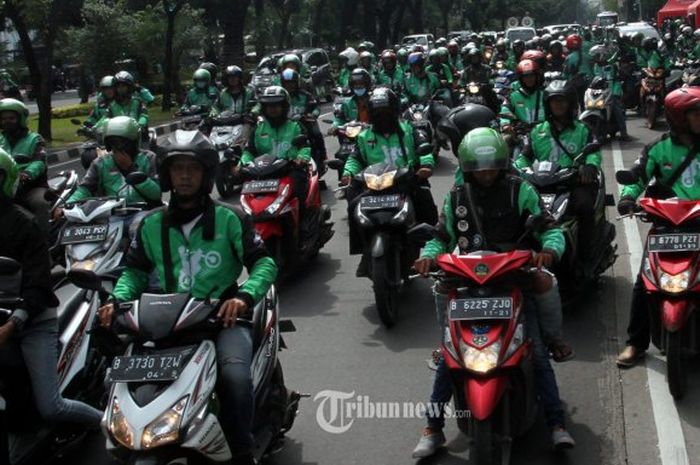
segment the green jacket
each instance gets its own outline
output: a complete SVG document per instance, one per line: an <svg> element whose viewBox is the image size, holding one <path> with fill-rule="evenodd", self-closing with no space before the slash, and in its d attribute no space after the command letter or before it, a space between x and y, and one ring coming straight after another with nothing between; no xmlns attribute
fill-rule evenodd
<svg viewBox="0 0 700 465"><path fill-rule="evenodd" d="M98 94L91 111L85 122L85 126L91 127L95 126L98 122L104 118L109 118L109 107L111 103L106 101L104 97L100 94Z"/></svg>
<svg viewBox="0 0 700 465"><path fill-rule="evenodd" d="M211 109L219 96L219 92L217 88L213 86L210 86L206 89L200 89L196 87L192 87L187 93L186 98L181 110L185 110L191 106L204 106Z"/></svg>
<svg viewBox="0 0 700 465"><path fill-rule="evenodd" d="M357 149L349 156L344 168L343 176L354 176L368 166L378 163L390 162L399 167L407 166L416 169L423 166L432 167L435 161L431 153L418 157L416 153L416 136L410 122L400 121L400 127L403 133L403 148L397 133L392 134L387 138L375 132L370 128L364 129L357 137Z"/></svg>
<svg viewBox="0 0 700 465"><path fill-rule="evenodd" d="M338 127L351 121L360 121L360 116L357 101L359 97L354 96L344 99L341 103L339 111L335 111L333 126Z"/></svg>
<svg viewBox="0 0 700 465"><path fill-rule="evenodd" d="M230 298L235 296L247 302L250 307L264 296L277 276L277 267L274 261L267 253L262 242L256 234L251 219L229 206L209 200L204 212L186 238L182 228L173 223L170 211L165 208L156 209L142 219L125 261L126 267L112 292L118 301L134 300L148 289L149 275L153 270L157 271L161 288L166 293L189 293L196 298ZM170 245L172 268L167 270L163 257L162 230L164 221L168 223L168 236ZM244 265L250 273L247 280L238 289L236 284ZM169 287L166 271L173 277L174 283Z"/></svg>
<svg viewBox="0 0 700 465"><path fill-rule="evenodd" d="M604 66L601 66L596 63L594 66L594 76L601 77L605 78L608 82L611 88L612 95L618 97L622 97L623 93L621 82L618 78L618 69L616 64L608 64Z"/></svg>
<svg viewBox="0 0 700 465"><path fill-rule="evenodd" d="M410 104L419 103L427 103L433 96L440 87L440 83L437 77L434 73L426 72L424 77L420 78L411 73L406 76L404 82L406 96Z"/></svg>
<svg viewBox="0 0 700 465"><path fill-rule="evenodd" d="M439 222L437 226L441 233L438 238L433 239L426 244L421 253L422 257L436 258L439 254L449 253L455 249L458 244L457 240L460 233L457 229L457 222L455 216L455 209L452 203L452 194L448 193L445 199ZM540 197L536 190L527 182L520 180L517 199L518 215L525 218L526 214L539 215L543 210ZM561 229L553 227L540 234L534 234L542 248L551 250L556 254L557 258L561 258L565 250L565 240ZM459 185L452 189L460 189L462 185Z"/></svg>
<svg viewBox="0 0 700 465"><path fill-rule="evenodd" d="M394 90L400 92L402 91L404 84L404 74L402 70L397 66L392 73L388 73L383 69L378 72L377 77L377 84L391 87Z"/></svg>
<svg viewBox="0 0 700 465"><path fill-rule="evenodd" d="M150 91L150 90L145 87L141 86L139 86L137 95L147 106L149 105L155 101L155 97Z"/></svg>
<svg viewBox="0 0 700 465"><path fill-rule="evenodd" d="M637 64L642 68L653 68L651 69L665 68L664 61L661 57L659 53L655 50L648 52L642 48L637 50Z"/></svg>
<svg viewBox="0 0 700 465"><path fill-rule="evenodd" d="M346 67L340 70L339 73L337 81L337 86L341 87L343 89L347 89L349 86L349 79L352 71L353 70Z"/></svg>
<svg viewBox="0 0 700 465"><path fill-rule="evenodd" d="M426 67L426 72L435 74L438 79L438 81L440 77L447 81L447 86L451 85L453 81L453 77L451 69L448 65L443 63L439 67L431 64Z"/></svg>
<svg viewBox="0 0 700 465"><path fill-rule="evenodd" d="M126 174L130 172L139 171L148 175L149 179L136 186L125 186L125 175L116 164L111 152L94 160L88 169L79 187L68 199L68 203L76 202L90 197L101 196L119 196L127 200L127 204L143 202L156 202L161 200L161 192L159 184L156 180L156 168L155 155L150 152L140 152L134 160L132 167Z"/></svg>
<svg viewBox="0 0 700 465"><path fill-rule="evenodd" d="M278 128L274 128L266 119L257 124L253 137L249 139L248 144L242 155L240 163L242 165L250 163L258 156L268 154L274 155L275 157L290 160L301 159L308 162L310 159L310 151L309 147L298 149L293 145L293 140L303 133L301 126L295 121L288 120Z"/></svg>
<svg viewBox="0 0 700 465"><path fill-rule="evenodd" d="M255 94L253 90L246 86L244 86L243 91L235 95L231 93L229 89L225 88L218 96L211 109L210 115L215 116L227 110L232 110L238 114L243 114L251 112L255 104Z"/></svg>
<svg viewBox="0 0 700 465"><path fill-rule="evenodd" d="M130 98L128 102L122 103L116 100L112 100L107 108L106 114L105 116L110 119L119 116L128 116L137 121L142 128L147 127L149 119L146 107L142 100L138 97L135 96Z"/></svg>
<svg viewBox="0 0 700 465"><path fill-rule="evenodd" d="M504 103L501 109L501 115L512 113L519 121L530 124L543 121L545 118L545 114L542 90L538 90L531 94L527 94L523 87L511 92L508 98ZM511 122L502 116L500 124L505 125Z"/></svg>
<svg viewBox="0 0 700 465"><path fill-rule="evenodd" d="M290 93L290 105L288 115L289 117L298 116L311 115L317 118L320 114L320 109L318 108L318 104L314 96L310 93L304 90L299 90L296 94L292 95Z"/></svg>
<svg viewBox="0 0 700 465"><path fill-rule="evenodd" d="M579 71L587 77L590 77L592 74L592 68L591 61L590 50L594 45L592 42L584 40L582 44L581 50L581 54L580 61L581 59L580 67Z"/></svg>
<svg viewBox="0 0 700 465"><path fill-rule="evenodd" d="M581 74L585 76L589 75L583 64L582 51L572 51L566 58L564 64L564 70L563 74L565 79L570 80L576 75Z"/></svg>
<svg viewBox="0 0 700 465"><path fill-rule="evenodd" d="M449 59L450 66L459 71L461 71L464 67L461 56L458 54L456 55L450 55L448 59Z"/></svg>
<svg viewBox="0 0 700 465"><path fill-rule="evenodd" d="M18 164L19 170L28 173L32 180L35 181L46 177L47 172L46 157L43 138L37 133L27 130L26 135L15 142L11 142L4 134L0 133L0 147L11 155L25 155L30 157L32 161L28 163Z"/></svg>
<svg viewBox="0 0 700 465"><path fill-rule="evenodd" d="M531 166L536 161L548 161L559 164L562 168L571 167L573 163L573 158L580 154L583 148L589 143L593 141L593 136L586 125L574 119L572 126L564 129L558 136L561 146L556 141L552 134L552 128L549 120L539 124L531 131L529 144L525 149L515 160L514 165L519 171ZM586 156L585 163L601 168L601 152L597 151Z"/></svg>
<svg viewBox="0 0 700 465"><path fill-rule="evenodd" d="M639 170L640 180L638 184L626 186L622 189L621 197L630 197L634 199L638 198L644 191L649 182L653 179L661 180L665 184L671 177L675 171L683 162L690 149L676 140L667 133L662 136L659 140L645 147L636 165ZM678 198L685 200L700 200L700 155L696 155L694 160L670 187Z"/></svg>

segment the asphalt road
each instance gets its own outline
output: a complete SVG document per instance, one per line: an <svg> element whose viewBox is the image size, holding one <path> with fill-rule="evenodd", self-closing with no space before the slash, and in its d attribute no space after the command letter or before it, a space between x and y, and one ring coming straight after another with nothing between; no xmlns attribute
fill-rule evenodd
<svg viewBox="0 0 700 465"><path fill-rule="evenodd" d="M383 329L377 317L369 281L353 276L359 258L348 256L345 204L335 200L330 190L323 193L324 202L331 204L336 233L316 261L281 289L281 317L293 319L298 332L284 335L289 349L280 354L288 387L312 395L302 402L299 415L283 449L268 459L269 465L362 464L403 465L416 462L410 456L425 421L420 418L369 419L357 418L343 434L332 434L322 429L316 415L321 401L313 398L322 391L332 390L368 398L369 402L427 402L433 378L425 363L439 339L429 281L418 280L402 294L400 323L390 330ZM621 465L700 465L700 370L696 364L691 369L688 394L682 402L672 403L665 382L665 363L662 356L651 355L643 365L620 372L613 361L624 344L633 271L639 263L640 241L646 230L616 221L619 259L602 278L597 290L587 295L577 310L565 314L565 331L578 356L574 360L554 366L567 412L568 426L578 445L566 454L556 455L548 449L548 433L542 418L527 435L514 441L512 464ZM634 141L619 146L616 142L604 148L604 165L609 192L619 193L613 177L616 165L630 166L644 146L662 133L643 129L641 120L630 115L628 126ZM459 431L454 420L447 421L447 449L421 464L469 464L469 441ZM434 197L440 205L452 182L455 163L452 154L444 152L432 181ZM104 455L102 438L96 437L60 464L87 464L110 463ZM338 147L335 139L326 139L329 155ZM616 212L610 207L608 217L614 219ZM335 178L328 176L331 187Z"/></svg>

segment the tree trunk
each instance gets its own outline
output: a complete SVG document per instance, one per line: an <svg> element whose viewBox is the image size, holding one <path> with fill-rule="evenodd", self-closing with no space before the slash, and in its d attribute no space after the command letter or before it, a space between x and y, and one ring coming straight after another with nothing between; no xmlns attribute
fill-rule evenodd
<svg viewBox="0 0 700 465"><path fill-rule="evenodd" d="M245 48L244 39L245 21L248 7L250 4L250 0L236 0L228 3L229 8L225 10L227 14L223 15L220 20L224 33L222 59L222 63L233 64L243 67L245 59Z"/></svg>
<svg viewBox="0 0 700 465"><path fill-rule="evenodd" d="M173 49L174 27L176 12L167 12L167 25L165 41L164 79L164 85L162 103L162 111L169 111L172 106L172 93L173 71Z"/></svg>
<svg viewBox="0 0 700 465"><path fill-rule="evenodd" d="M255 49L258 62L265 54L266 45L265 34L263 26L264 13L263 0L254 0L255 16Z"/></svg>
<svg viewBox="0 0 700 465"><path fill-rule="evenodd" d="M348 37L350 25L353 24L354 14L354 8L355 4L354 0L342 0L342 11L340 17L340 21L339 34L337 35L336 46L337 51L340 52L345 49L347 45L346 41Z"/></svg>
<svg viewBox="0 0 700 465"><path fill-rule="evenodd" d="M398 11L394 17L392 29L391 34L391 41L392 45L400 42L401 36L403 19L406 8L405 2L401 2L403 3L398 7Z"/></svg>
<svg viewBox="0 0 700 465"><path fill-rule="evenodd" d="M413 33L420 33L424 32L423 13L423 0L413 0L412 10L413 18Z"/></svg>
<svg viewBox="0 0 700 465"><path fill-rule="evenodd" d="M326 0L318 0L314 14L313 24L312 29L313 34L312 39L312 45L317 48L321 42L321 32L323 28L323 14L326 4Z"/></svg>
<svg viewBox="0 0 700 465"><path fill-rule="evenodd" d="M281 23L280 26L280 30L278 40L278 48L286 48L288 44L289 26L291 15L290 11L288 10L286 6L283 6L279 13Z"/></svg>

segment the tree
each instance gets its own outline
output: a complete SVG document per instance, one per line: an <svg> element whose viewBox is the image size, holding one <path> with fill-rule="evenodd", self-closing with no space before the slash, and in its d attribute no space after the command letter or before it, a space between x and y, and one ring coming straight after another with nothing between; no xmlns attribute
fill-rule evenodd
<svg viewBox="0 0 700 465"><path fill-rule="evenodd" d="M169 111L172 105L171 98L171 94L173 82L173 43L175 31L175 20L178 13L183 8L184 0L163 0L163 7L166 17L167 25L165 39L164 81L162 108L163 111Z"/></svg>
<svg viewBox="0 0 700 465"><path fill-rule="evenodd" d="M191 4L195 7L204 9L205 21L209 24L218 24L224 36L222 43L222 53L221 62L228 64L236 64L240 66L244 65L245 56L244 39L246 20L248 9L252 0L190 0Z"/></svg>

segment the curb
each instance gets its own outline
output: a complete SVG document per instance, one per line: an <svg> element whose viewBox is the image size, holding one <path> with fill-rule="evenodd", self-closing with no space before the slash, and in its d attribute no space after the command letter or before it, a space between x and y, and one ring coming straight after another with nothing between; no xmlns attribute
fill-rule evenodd
<svg viewBox="0 0 700 465"><path fill-rule="evenodd" d="M79 147L72 148L50 152L47 156L47 162L49 165L72 160L79 158L82 151L83 150ZM179 128L180 124L179 122L172 122L151 128L155 130L158 137L168 134Z"/></svg>

